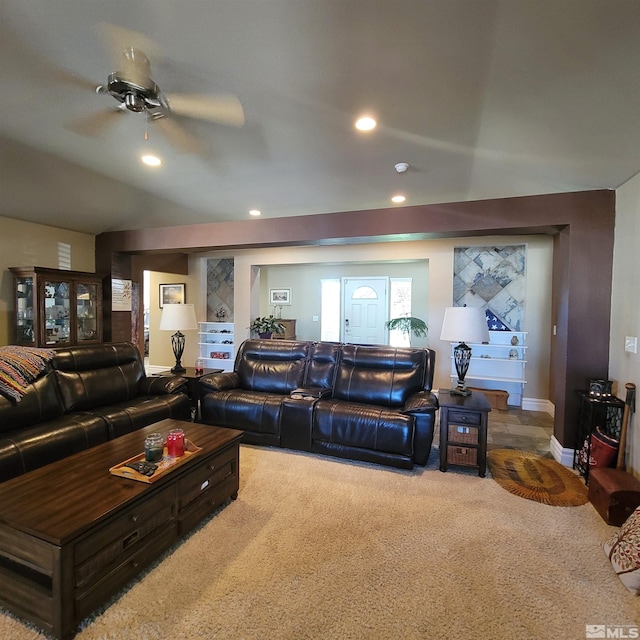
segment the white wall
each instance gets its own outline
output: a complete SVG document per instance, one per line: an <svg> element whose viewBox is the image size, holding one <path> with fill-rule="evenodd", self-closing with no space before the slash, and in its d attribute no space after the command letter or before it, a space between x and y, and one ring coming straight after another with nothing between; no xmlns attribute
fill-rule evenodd
<svg viewBox="0 0 640 640"><path fill-rule="evenodd" d="M61 248L66 251L66 245L70 247L71 270L93 272L95 268L95 244L93 235L86 234L4 217L0 217L0 270L2 277L0 284L0 345L6 345L14 339L13 318L14 304L13 277L8 267L38 266L52 268L61 268Z"/></svg>
<svg viewBox="0 0 640 640"><path fill-rule="evenodd" d="M625 399L625 383L630 382L640 386L640 353L633 354L624 351L625 336L640 336L640 175L637 175L616 191L616 216L611 314L609 379L617 383L619 399ZM640 422L636 413L631 415L629 426L629 440L627 466L636 476L640 478ZM635 403L640 410L640 399Z"/></svg>
<svg viewBox="0 0 640 640"><path fill-rule="evenodd" d="M445 307L452 305L453 277L453 249L457 246L527 244L527 302L525 312L526 327L528 332L527 375L524 397L543 401L549 399L549 373L551 330L551 286L553 251L552 239L547 236L494 236L490 237L450 239L408 242L398 242L310 247L292 247L246 250L202 254L190 267L190 273L202 273L203 266L196 266L210 257L233 257L235 266L235 339L238 344L249 336L248 328L251 318L270 313L260 282L260 269L272 265L297 265L428 260L428 316L425 320L429 328L428 345L437 351L434 386L450 386L450 345L439 340ZM296 291L291 293L295 301Z"/></svg>

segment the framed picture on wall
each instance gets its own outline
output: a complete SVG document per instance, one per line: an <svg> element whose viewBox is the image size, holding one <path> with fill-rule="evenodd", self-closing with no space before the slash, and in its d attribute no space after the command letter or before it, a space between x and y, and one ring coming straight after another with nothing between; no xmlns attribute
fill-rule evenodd
<svg viewBox="0 0 640 640"><path fill-rule="evenodd" d="M269 289L269 304L278 306L283 305L291 305L291 291L290 287L285 289Z"/></svg>
<svg viewBox="0 0 640 640"><path fill-rule="evenodd" d="M167 304L185 304L185 283L175 283L173 284L159 284L159 305L161 309Z"/></svg>

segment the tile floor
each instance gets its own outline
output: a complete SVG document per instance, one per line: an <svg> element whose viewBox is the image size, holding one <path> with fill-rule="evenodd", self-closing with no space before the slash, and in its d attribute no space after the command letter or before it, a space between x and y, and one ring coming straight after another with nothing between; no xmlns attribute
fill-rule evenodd
<svg viewBox="0 0 640 640"><path fill-rule="evenodd" d="M488 449L503 448L514 448L533 452L539 455L550 455L550 441L553 434L553 417L546 412L530 411L510 407L507 411L494 410L489 414L487 444Z"/></svg>
<svg viewBox="0 0 640 640"><path fill-rule="evenodd" d="M510 406L508 410L493 410L489 413L487 443L487 449L511 448L529 451L545 456L550 456L550 440L553 433L553 417L546 412L528 411ZM434 442L438 442L439 429L437 427Z"/></svg>

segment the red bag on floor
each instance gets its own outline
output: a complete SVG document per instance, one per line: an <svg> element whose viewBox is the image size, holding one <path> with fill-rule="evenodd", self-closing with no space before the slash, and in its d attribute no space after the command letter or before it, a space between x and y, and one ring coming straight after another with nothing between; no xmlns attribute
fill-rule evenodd
<svg viewBox="0 0 640 640"><path fill-rule="evenodd" d="M596 467L605 468L613 466L617 458L619 442L603 433L600 427L596 427L596 431L588 436L578 456L579 463L583 468L587 466L587 456L589 455L588 463L590 468ZM589 442L590 444L590 454L589 451Z"/></svg>

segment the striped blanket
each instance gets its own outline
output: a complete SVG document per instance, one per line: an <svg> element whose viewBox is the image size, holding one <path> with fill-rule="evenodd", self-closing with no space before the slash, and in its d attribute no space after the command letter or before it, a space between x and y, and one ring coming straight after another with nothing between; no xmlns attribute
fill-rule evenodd
<svg viewBox="0 0 640 640"><path fill-rule="evenodd" d="M47 362L53 358L55 352L50 349L31 347L24 347L11 345L0 347L0 394L18 403L27 391L29 384L36 380L46 368Z"/></svg>

